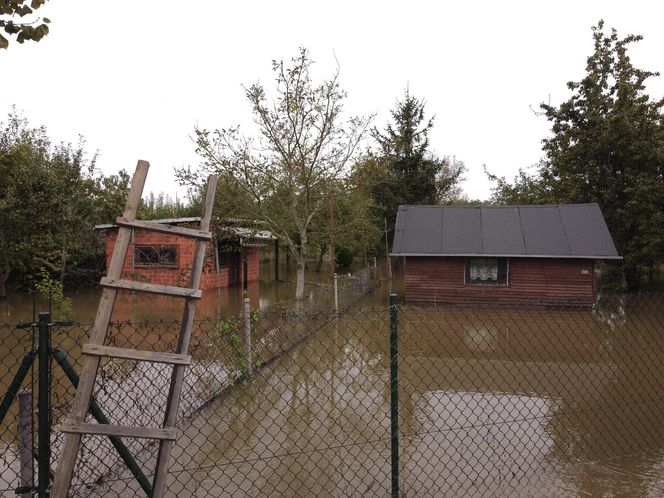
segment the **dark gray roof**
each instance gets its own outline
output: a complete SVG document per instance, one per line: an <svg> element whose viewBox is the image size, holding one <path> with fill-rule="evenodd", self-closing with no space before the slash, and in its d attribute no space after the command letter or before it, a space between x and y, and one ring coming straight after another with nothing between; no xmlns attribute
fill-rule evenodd
<svg viewBox="0 0 664 498"><path fill-rule="evenodd" d="M464 207L448 206L400 206L397 214L396 227L392 255L399 256L488 256L620 259L598 204L570 204L566 205L499 206Z"/></svg>

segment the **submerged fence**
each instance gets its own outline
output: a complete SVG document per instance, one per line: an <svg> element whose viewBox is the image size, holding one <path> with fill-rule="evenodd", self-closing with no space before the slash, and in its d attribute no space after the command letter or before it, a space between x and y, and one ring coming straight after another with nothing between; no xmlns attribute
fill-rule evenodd
<svg viewBox="0 0 664 498"><path fill-rule="evenodd" d="M592 310L548 310L355 306L367 288L362 276L341 281L340 306L335 314L330 288L317 289L309 305L291 302L218 320L197 320L191 347L192 361L180 405L179 434L170 471L169 496L455 496L620 494L639 495L663 494L664 440L664 297L660 295L620 296L599 300ZM104 361L94 397L112 424L157 426L161 421L167 393L170 367L125 360ZM145 491L106 437L85 436L75 473L71 496L145 496ZM167 350L175 346L177 322L123 323L115 323L109 334L109 345ZM20 483L20 449L16 407L12 407L0 427L0 495L9 495ZM24 329L4 331L0 394L4 393L10 371L7 358L18 358L31 347L31 333ZM85 342L87 327L60 327L51 332L52 347L64 350L78 370L81 344ZM74 391L62 372L53 367L51 419L55 428L68 409ZM143 440L123 440L149 482L158 446ZM397 378L391 373L390 328L396 333ZM57 465L61 435L54 428L51 441L53 464Z"/></svg>

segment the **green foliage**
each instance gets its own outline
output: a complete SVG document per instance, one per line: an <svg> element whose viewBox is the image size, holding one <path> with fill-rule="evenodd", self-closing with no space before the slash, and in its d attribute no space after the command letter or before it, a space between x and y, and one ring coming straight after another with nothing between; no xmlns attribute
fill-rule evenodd
<svg viewBox="0 0 664 498"><path fill-rule="evenodd" d="M232 316L217 322L210 335L210 345L208 349L211 358L217 358L230 352L231 357L230 362L227 366L228 370L229 382L233 384L247 373L249 367L248 360L245 353L243 337L244 331L244 320L236 316ZM255 344L256 339L255 334L256 325L258 318L258 310L253 310L250 315L252 335L252 344ZM260 360L254 350L254 367L260 364Z"/></svg>
<svg viewBox="0 0 664 498"><path fill-rule="evenodd" d="M642 37L630 35L620 40L615 30L605 35L602 20L593 28L594 52L587 60L586 75L581 81L567 83L574 95L557 107L546 103L540 106L552 126L552 135L543 141L544 158L533 175L522 171L511 185L503 178L491 177L497 181L493 197L495 201L503 203L574 203L597 202L601 208L619 252L624 258L624 276L628 288L637 288L652 280L657 269L664 260L664 117L662 110L664 99L652 100L645 91L645 81L659 74L634 67L627 53L628 45L640 41Z"/></svg>
<svg viewBox="0 0 664 498"><path fill-rule="evenodd" d="M36 282L35 289L42 297L48 300L49 304L49 309L53 316L62 319L67 319L73 317L72 299L64 297L62 282L53 278L48 270L41 268L39 275L39 280Z"/></svg>
<svg viewBox="0 0 664 498"><path fill-rule="evenodd" d="M352 251L345 247L337 247L336 250L335 261L337 265L342 268L349 268L353 261L354 256Z"/></svg>
<svg viewBox="0 0 664 498"><path fill-rule="evenodd" d="M138 219L150 220L199 216L201 211L200 207L200 203L198 199L192 200L185 202L178 198L173 199L162 192L156 195L152 192L142 199L139 206L138 215Z"/></svg>
<svg viewBox="0 0 664 498"><path fill-rule="evenodd" d="M31 288L44 280L43 270L64 285L66 279L80 282L92 277L85 272L69 270L87 268L98 279L97 269L103 270L105 259L101 235L93 230L94 224L114 219L121 213L120 198L124 204L128 182L126 173L106 178L95 173L95 156L87 160L82 137L76 146L64 143L52 144L44 128L31 128L26 119L15 112L10 113L6 123L0 123L0 297L5 293L4 284L10 277L14 287L20 289Z"/></svg>
<svg viewBox="0 0 664 498"><path fill-rule="evenodd" d="M433 127L433 118L425 119L425 103L406 92L402 100L397 100L395 109L391 111L393 123L389 123L383 133L374 127L372 134L381 150L377 153L369 151L355 166L353 175L355 184L368 196L372 199L375 231L374 248L385 244L380 236L383 232L384 220L387 220L390 241L392 239L396 215L398 206L404 204L437 204L449 202L460 197L459 183L465 168L462 162L453 157L438 157L429 150L429 133Z"/></svg>
<svg viewBox="0 0 664 498"><path fill-rule="evenodd" d="M0 0L0 27L8 36L16 36L16 41L22 44L27 40L38 41L48 34L49 30L48 25L51 21L47 18L40 18L35 16L35 11L45 4L46 0L31 0L28 5L28 0ZM0 33L0 49L7 49L9 45L9 39ZM20 21L16 20L20 17Z"/></svg>

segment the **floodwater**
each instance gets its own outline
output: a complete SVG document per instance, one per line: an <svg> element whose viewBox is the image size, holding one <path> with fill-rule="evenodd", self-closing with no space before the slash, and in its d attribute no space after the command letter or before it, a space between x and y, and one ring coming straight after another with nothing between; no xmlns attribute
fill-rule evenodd
<svg viewBox="0 0 664 498"><path fill-rule="evenodd" d="M131 294L120 291L117 298L114 319L134 321L180 319L182 314L183 306L181 299L162 296L151 296L137 293ZM260 281L248 283L247 293L253 308L265 308L277 302L293 299L295 295L295 265L293 261L288 268L283 260L279 269L280 282L274 282L274 263L270 261L261 261ZM233 287L204 291L203 296L197 305L197 318L224 316L238 312L243 309L244 291L241 285ZM14 325L20 322L30 322L40 311L49 311L48 299L30 294L15 293L0 301L0 324ZM65 293L72 303L72 314L69 318L85 323L91 323L94 319L101 294L101 288L90 288ZM307 271L307 279L311 287L328 284L329 278L324 268L320 273L313 271Z"/></svg>
<svg viewBox="0 0 664 498"><path fill-rule="evenodd" d="M401 496L664 496L664 428L661 423L664 408L664 299L660 296L631 302L616 301L597 311L552 311L402 308L399 312L399 444ZM384 306L353 311L328 324L304 342L203 408L183 431L176 447L168 496L377 496L390 496L390 435L389 310ZM99 490L100 495L127 492L136 486L128 479ZM384 291L367 299L385 302ZM155 460L146 459L145 466L150 469Z"/></svg>
<svg viewBox="0 0 664 498"><path fill-rule="evenodd" d="M664 295L606 302L593 312L491 309L399 308L399 472L401 497L458 496L656 496L664 496L664 333ZM212 401L199 405L182 429L174 451L168 496L232 497L255 496L340 496L385 497L390 495L390 388L388 286L384 286L337 319L310 330L308 338L264 366L251 377L231 385ZM142 496L131 476L126 473L86 493L91 496ZM227 377L228 363L224 361L199 364L214 381ZM146 449L140 457L143 469L153 469L155 452ZM258 333L280 327L271 316ZM392 288L401 295L401 281L395 280ZM140 371L137 377L146 378L152 373Z"/></svg>

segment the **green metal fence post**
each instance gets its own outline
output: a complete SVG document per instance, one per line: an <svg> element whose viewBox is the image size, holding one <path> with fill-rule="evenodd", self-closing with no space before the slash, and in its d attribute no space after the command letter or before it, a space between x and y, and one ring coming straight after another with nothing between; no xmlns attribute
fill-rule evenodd
<svg viewBox="0 0 664 498"><path fill-rule="evenodd" d="M39 370L38 397L38 492L39 498L46 498L49 483L50 471L50 438L49 415L49 388L50 380L49 357L49 341L50 313L46 312L41 312L38 316L39 340L38 354Z"/></svg>
<svg viewBox="0 0 664 498"><path fill-rule="evenodd" d="M18 393L21 386L32 365L34 359L36 355L36 351L31 351L25 355L15 377L12 381L0 404L0 424L2 424L5 416Z"/></svg>
<svg viewBox="0 0 664 498"><path fill-rule="evenodd" d="M393 293L390 296L390 394L391 444L391 494L392 498L398 498L399 494L399 445L398 422L398 338L397 315L397 295Z"/></svg>

